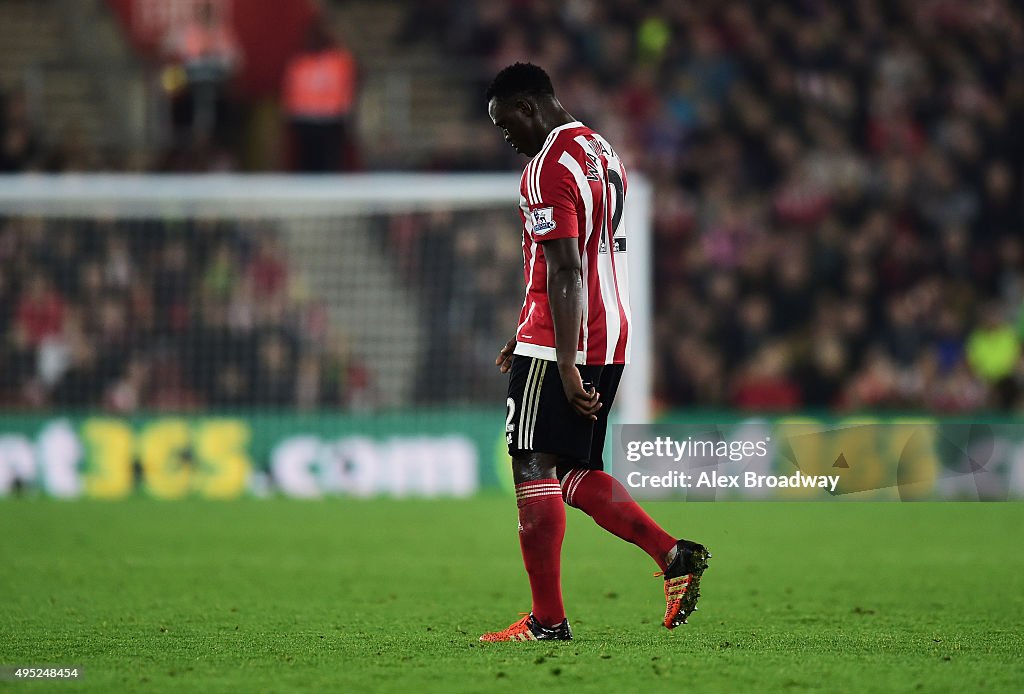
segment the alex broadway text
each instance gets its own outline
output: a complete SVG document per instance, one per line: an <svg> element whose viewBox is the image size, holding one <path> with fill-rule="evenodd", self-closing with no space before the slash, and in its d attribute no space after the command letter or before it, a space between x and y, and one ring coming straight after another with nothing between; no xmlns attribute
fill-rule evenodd
<svg viewBox="0 0 1024 694"><path fill-rule="evenodd" d="M839 475L808 475L798 472L791 475L770 475L748 472L741 475L732 475L722 474L715 471L707 471L696 474L688 474L678 471L672 471L659 475L647 475L634 471L625 476L627 485L633 488L676 488L680 489L701 488L797 488L822 488L834 493L840 479Z"/></svg>

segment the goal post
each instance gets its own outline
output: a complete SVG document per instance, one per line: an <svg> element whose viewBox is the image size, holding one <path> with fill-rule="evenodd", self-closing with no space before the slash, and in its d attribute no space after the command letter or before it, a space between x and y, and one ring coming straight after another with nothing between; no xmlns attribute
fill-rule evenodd
<svg viewBox="0 0 1024 694"><path fill-rule="evenodd" d="M44 219L71 230L87 229L92 242L106 249L111 234L141 253L165 254L146 244L156 222L161 238L202 244L203 263L216 262L218 243L241 243L247 258L259 253L260 234L274 235L288 261L289 283L307 305L319 306L349 346L361 355L376 389L376 405L388 409L410 409L448 403L487 406L504 384L481 386L483 368L466 370L442 393L416 373L424 349L441 354L453 347L482 361L486 351L494 353L514 329L522 295L521 264L514 259L519 220L516 211L519 176L511 173L437 174L380 173L324 176L264 175L34 175L0 176L0 219L16 225ZM652 196L650 184L638 175L631 178L626 216L632 321L632 356L616 407L618 422L644 423L650 420L653 364L652 325ZM216 273L204 269L202 291L216 292ZM444 253L455 254L457 260L433 266ZM475 301L473 293L484 289L486 302ZM188 246L183 252L191 263L197 254ZM164 255L158 255L154 267L163 267Z"/></svg>

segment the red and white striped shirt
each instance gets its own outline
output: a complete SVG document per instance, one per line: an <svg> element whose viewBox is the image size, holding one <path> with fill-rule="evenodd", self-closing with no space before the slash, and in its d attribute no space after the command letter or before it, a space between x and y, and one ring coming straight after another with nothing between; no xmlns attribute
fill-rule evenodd
<svg viewBox="0 0 1024 694"><path fill-rule="evenodd" d="M599 365L628 363L630 349L628 285L625 249L626 230L623 215L626 186L625 169L612 148L605 139L578 121L552 129L540 151L525 168L520 185L520 215L524 223L523 243L526 295L517 332L515 354L556 361L554 329L547 294L547 271L543 248L543 241L561 238L577 238L581 260L584 306L576 360L577 364Z"/></svg>

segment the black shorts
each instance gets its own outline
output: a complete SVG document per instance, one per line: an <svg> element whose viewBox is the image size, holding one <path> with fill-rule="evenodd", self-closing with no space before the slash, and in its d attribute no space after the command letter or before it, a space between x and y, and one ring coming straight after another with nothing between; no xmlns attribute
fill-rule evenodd
<svg viewBox="0 0 1024 694"><path fill-rule="evenodd" d="M603 452L609 415L623 370L623 365L577 366L586 389L595 386L604 405L597 413L596 422L577 414L565 397L556 362L517 355L513 360L510 375L507 404L506 437L509 453L513 457L529 452L551 453L562 457L573 466L603 470Z"/></svg>

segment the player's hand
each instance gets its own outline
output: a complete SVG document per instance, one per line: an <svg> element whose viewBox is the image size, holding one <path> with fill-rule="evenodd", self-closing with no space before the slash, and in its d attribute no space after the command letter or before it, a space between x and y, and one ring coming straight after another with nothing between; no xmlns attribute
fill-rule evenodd
<svg viewBox="0 0 1024 694"><path fill-rule="evenodd" d="M573 365L559 366L559 372L565 395L567 400L579 415L594 421L598 420L596 414L604 404L599 401L600 395L593 386L588 391L584 387L579 370Z"/></svg>
<svg viewBox="0 0 1024 694"><path fill-rule="evenodd" d="M500 350L499 354L494 363L498 366L501 373L507 373L511 368L513 355L517 342L515 338L513 338L506 343L504 347Z"/></svg>

